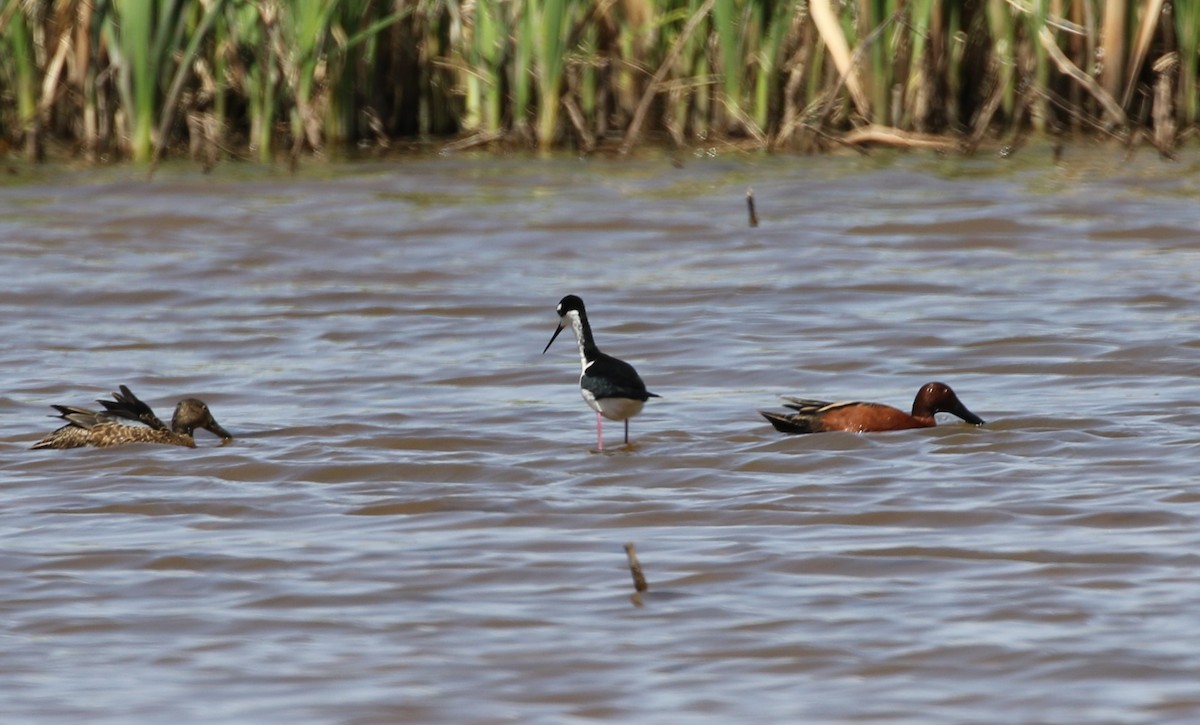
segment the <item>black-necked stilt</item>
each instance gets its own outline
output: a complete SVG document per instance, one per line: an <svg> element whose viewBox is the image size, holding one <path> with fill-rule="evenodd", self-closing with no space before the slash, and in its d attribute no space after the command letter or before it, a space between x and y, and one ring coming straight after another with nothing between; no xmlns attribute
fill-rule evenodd
<svg viewBox="0 0 1200 725"><path fill-rule="evenodd" d="M626 362L601 352L595 343L582 299L574 295L566 295L559 303L556 310L561 321L544 349L543 355L568 323L573 330L579 346L582 368L580 382L581 394L586 403L597 413L597 431L598 449L603 451L602 417L625 422L624 442L628 445L629 418L639 413L647 399L660 396L649 392L634 368Z"/></svg>

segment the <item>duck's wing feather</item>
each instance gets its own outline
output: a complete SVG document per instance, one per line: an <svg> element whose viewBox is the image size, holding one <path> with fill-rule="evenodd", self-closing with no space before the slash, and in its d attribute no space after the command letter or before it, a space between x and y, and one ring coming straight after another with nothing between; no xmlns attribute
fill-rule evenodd
<svg viewBox="0 0 1200 725"><path fill-rule="evenodd" d="M169 430L168 426L157 417L149 405L137 398L127 386L121 385L118 393L113 393L114 400L97 400L105 408L107 413L117 417L141 423L158 430Z"/></svg>
<svg viewBox="0 0 1200 725"><path fill-rule="evenodd" d="M782 396L786 402L785 407L807 414L814 414L823 413L840 408L862 404L858 401L839 401L833 402L802 398L790 396Z"/></svg>

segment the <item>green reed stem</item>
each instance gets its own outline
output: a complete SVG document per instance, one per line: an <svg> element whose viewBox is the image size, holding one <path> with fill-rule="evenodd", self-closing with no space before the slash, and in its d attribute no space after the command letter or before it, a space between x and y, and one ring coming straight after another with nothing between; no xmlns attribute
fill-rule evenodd
<svg viewBox="0 0 1200 725"><path fill-rule="evenodd" d="M278 64L272 39L275 32L277 6L266 3L258 7L247 4L232 4L228 21L232 29L238 56L245 64L240 67L240 80L245 92L250 150L256 153L259 161L266 162L271 160L273 129L276 112L276 87L278 83Z"/></svg>
<svg viewBox="0 0 1200 725"><path fill-rule="evenodd" d="M1200 114L1200 90L1197 86L1197 65L1200 61L1200 0L1175 0L1174 5L1178 50L1180 59L1178 96L1181 101L1183 123L1190 125L1195 124Z"/></svg>
<svg viewBox="0 0 1200 725"><path fill-rule="evenodd" d="M774 92L779 86L779 65L783 42L789 29L791 19L798 8L799 0L788 0L775 3L772 14L767 18L763 41L756 55L758 72L756 76L754 118L759 129L765 130L769 124Z"/></svg>
<svg viewBox="0 0 1200 725"><path fill-rule="evenodd" d="M1015 110L1016 86L1016 43L1015 24L1011 15L1007 10L1005 0L989 0L987 10L990 36L993 40L992 52L998 68L997 82L1002 89L1001 107L1006 118L1010 118Z"/></svg>
<svg viewBox="0 0 1200 725"><path fill-rule="evenodd" d="M703 52L705 39L701 33L696 32L683 39L677 59L670 75L677 79L691 79L691 88L689 92L680 91L675 94L673 117L680 130L691 127L694 135L703 136L708 130L703 119L709 118L710 74ZM659 34L663 47L669 48L675 45L690 19L700 11L704 0L688 0L687 7L673 12L661 18L662 29Z"/></svg>
<svg viewBox="0 0 1200 725"><path fill-rule="evenodd" d="M909 53L907 75L903 81L904 87L902 117L893 121L907 128L915 124L920 125L927 119L915 117L916 110L916 99L920 93L930 97L934 95L930 75L930 67L926 54L936 20L935 11L937 6L934 0L915 0L909 7Z"/></svg>
<svg viewBox="0 0 1200 725"><path fill-rule="evenodd" d="M513 106L512 111L513 125L518 131L527 128L532 102L532 80L535 70L533 66L534 47L536 43L537 19L532 7L538 0L514 0L512 4L509 19L516 29L516 38L513 46L514 60L511 70L511 82L513 90Z"/></svg>
<svg viewBox="0 0 1200 725"><path fill-rule="evenodd" d="M118 69L118 88L127 116L130 134L129 148L135 161L149 160L152 150L151 137L155 104L155 80L150 67L152 44L152 6L136 0L113 0L113 13L105 17L107 34Z"/></svg>
<svg viewBox="0 0 1200 725"><path fill-rule="evenodd" d="M16 76L14 85L17 104L17 122L22 132L28 133L30 125L34 122L37 108L37 63L29 26L23 9L16 8L6 29L4 40Z"/></svg>
<svg viewBox="0 0 1200 725"><path fill-rule="evenodd" d="M469 128L478 128L491 135L500 131L503 105L504 54L507 37L505 33L504 4L493 0L476 0L475 24L469 53L470 67L467 73L467 117L465 125Z"/></svg>
<svg viewBox="0 0 1200 725"><path fill-rule="evenodd" d="M535 67L538 90L538 121L535 131L538 145L543 148L549 147L559 129L561 98L566 51L566 41L569 36L577 3L573 0L530 0L527 6L530 19L536 23L534 34L536 61Z"/></svg>
<svg viewBox="0 0 1200 725"><path fill-rule="evenodd" d="M884 35L876 38L866 50L868 60L866 67L870 70L863 78L868 91L873 114L883 123L888 123L890 105L889 100L893 65L887 54L887 43L885 39L889 33L885 30ZM877 28L887 21L890 16L889 3L885 0L861 0L860 19L858 31L859 42L867 42Z"/></svg>
<svg viewBox="0 0 1200 725"><path fill-rule="evenodd" d="M719 73L722 80L723 101L730 115L739 117L742 103L741 90L743 73L743 56L741 52L743 36L739 29L740 9L737 4L737 0L717 0L713 7L712 18L717 40L717 49L720 59Z"/></svg>
<svg viewBox="0 0 1200 725"><path fill-rule="evenodd" d="M225 0L210 0L199 23L190 35L190 39L175 68L173 80L168 91L161 115L161 120L152 154L152 164L156 162L161 156L182 89L186 80L190 77L193 62L216 20L221 14ZM184 19L181 14L181 24Z"/></svg>
<svg viewBox="0 0 1200 725"><path fill-rule="evenodd" d="M1046 102L1046 92L1049 88L1049 81L1051 68L1046 48L1037 40L1046 26L1049 0L1032 0L1033 13L1026 15L1028 26L1027 34L1030 38L1034 54L1034 76L1035 90L1039 91L1034 98L1031 122L1035 130L1040 133L1044 131L1048 116L1048 110Z"/></svg>

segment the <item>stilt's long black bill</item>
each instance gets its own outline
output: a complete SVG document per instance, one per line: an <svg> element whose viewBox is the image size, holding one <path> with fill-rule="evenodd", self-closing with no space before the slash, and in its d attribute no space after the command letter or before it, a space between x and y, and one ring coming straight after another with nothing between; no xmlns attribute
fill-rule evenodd
<svg viewBox="0 0 1200 725"><path fill-rule="evenodd" d="M547 351L556 338L561 332L564 328L562 324L560 324L550 339L543 351L543 355Z"/></svg>

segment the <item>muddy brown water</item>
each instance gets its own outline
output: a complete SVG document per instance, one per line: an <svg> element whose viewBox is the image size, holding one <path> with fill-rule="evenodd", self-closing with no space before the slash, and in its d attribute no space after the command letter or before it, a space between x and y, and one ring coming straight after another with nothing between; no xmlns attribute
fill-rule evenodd
<svg viewBox="0 0 1200 725"><path fill-rule="evenodd" d="M23 168L0 188L2 370L0 401L0 714L4 722L874 722L883 723L1200 721L1200 486L1197 482L1200 261L1200 164L1194 156L1172 163L1108 150L996 157L746 158L617 161L456 156L308 166L295 176L259 167L165 168L151 184L135 169ZM179 397L200 396L238 440L225 448L201 432L199 449L27 450L54 425L49 404L87 405L125 383L166 415ZM975 429L946 416L936 430L783 438L756 414L786 394L909 405L920 384L946 381L987 425ZM543 356L564 293L585 298L600 347L635 364L657 398L631 423L634 447L618 447L620 424L608 424L610 451L595 453L594 419L578 395L578 353L566 334ZM622 546L635 541L651 588L636 608ZM753 186L762 226L748 228L743 195Z"/></svg>

